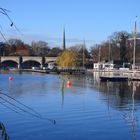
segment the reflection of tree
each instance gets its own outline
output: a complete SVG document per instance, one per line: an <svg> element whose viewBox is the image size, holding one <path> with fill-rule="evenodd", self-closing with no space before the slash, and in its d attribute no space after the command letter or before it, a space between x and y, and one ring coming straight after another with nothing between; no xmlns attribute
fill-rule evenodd
<svg viewBox="0 0 140 140"><path fill-rule="evenodd" d="M126 101L127 97L128 99L129 91L127 83L123 83L123 82L119 84L119 93L118 91L119 97L119 102L118 102L120 107L123 106L125 106L127 102Z"/></svg>
<svg viewBox="0 0 140 140"><path fill-rule="evenodd" d="M101 95L102 94L104 96L110 96L106 98L109 98L110 102L109 100L110 106L111 106L118 109L121 109L129 104L129 100L132 98L131 95L132 88L131 86L129 87L127 82L100 82L100 87L96 86L98 85L94 85L97 90L98 90L98 87ZM136 94L138 95L134 98L138 99L140 98L139 94Z"/></svg>
<svg viewBox="0 0 140 140"><path fill-rule="evenodd" d="M65 79L63 79L62 82L61 90L62 96L62 106L64 102L64 89Z"/></svg>

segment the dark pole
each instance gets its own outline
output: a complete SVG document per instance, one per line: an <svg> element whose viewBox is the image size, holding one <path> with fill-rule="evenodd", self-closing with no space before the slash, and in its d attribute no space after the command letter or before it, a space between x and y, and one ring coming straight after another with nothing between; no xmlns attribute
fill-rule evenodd
<svg viewBox="0 0 140 140"><path fill-rule="evenodd" d="M65 34L65 29L64 27L63 34L63 47L62 45L64 51L66 49L66 45Z"/></svg>

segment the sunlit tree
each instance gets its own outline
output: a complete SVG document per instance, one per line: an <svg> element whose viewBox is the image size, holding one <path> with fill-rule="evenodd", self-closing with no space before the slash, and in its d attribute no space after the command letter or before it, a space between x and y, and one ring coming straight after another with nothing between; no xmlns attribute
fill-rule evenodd
<svg viewBox="0 0 140 140"><path fill-rule="evenodd" d="M58 66L63 67L70 67L68 68L73 67L77 65L77 55L74 51L68 50L67 50L63 51L63 53L58 57L57 62Z"/></svg>

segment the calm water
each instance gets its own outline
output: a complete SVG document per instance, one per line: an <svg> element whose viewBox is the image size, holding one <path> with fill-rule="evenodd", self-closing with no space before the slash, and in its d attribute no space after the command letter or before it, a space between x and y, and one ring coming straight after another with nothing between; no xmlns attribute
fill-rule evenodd
<svg viewBox="0 0 140 140"><path fill-rule="evenodd" d="M95 74L88 76L73 76L69 77L65 75L61 76L57 75L29 74L21 73L23 74L12 74L13 80L9 82L8 78L10 74L0 74L0 88L3 92L35 110L41 114L45 118L55 119L56 123L55 125L51 122L47 120L37 118L37 117L32 115L36 112L34 112L4 95L0 95L0 119L4 124L10 137L10 140L136 140L140 140L140 124L139 120L140 116L140 87L138 82L131 83L131 82L116 83L107 82L102 83L98 80L98 76ZM68 77L72 82L72 87L67 87Z"/></svg>

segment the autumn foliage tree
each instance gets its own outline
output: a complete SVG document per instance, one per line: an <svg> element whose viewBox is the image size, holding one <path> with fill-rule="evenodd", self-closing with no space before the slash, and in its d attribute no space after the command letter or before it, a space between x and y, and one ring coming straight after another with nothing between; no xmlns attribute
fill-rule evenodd
<svg viewBox="0 0 140 140"><path fill-rule="evenodd" d="M73 67L77 65L77 60L76 62L77 58L77 55L74 51L70 50L66 50L64 51L63 51L61 55L58 57L57 62L58 66L63 67L67 67L68 68Z"/></svg>

